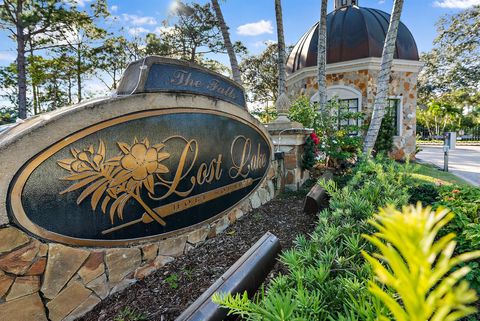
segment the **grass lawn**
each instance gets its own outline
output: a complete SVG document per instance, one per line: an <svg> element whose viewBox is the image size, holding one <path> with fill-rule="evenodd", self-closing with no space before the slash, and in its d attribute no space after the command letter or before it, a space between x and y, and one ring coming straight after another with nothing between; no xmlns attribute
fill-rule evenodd
<svg viewBox="0 0 480 321"><path fill-rule="evenodd" d="M430 164L421 164L417 163L413 172L412 176L417 179L424 182L433 183L439 183L445 185L457 184L460 185L470 185L469 183L458 177L448 172L445 172Z"/></svg>

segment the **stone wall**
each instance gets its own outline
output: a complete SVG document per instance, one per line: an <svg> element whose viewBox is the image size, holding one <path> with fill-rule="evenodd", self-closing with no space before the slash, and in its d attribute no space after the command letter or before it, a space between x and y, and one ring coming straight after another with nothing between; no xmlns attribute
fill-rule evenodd
<svg viewBox="0 0 480 321"><path fill-rule="evenodd" d="M394 137L394 148L391 155L398 160L415 153L416 125L417 83L418 73L414 72L398 71L393 71L390 82L390 89L389 96L400 98L402 102L402 125L400 135ZM337 85L347 86L361 92L362 98L361 110L366 114L365 121L367 125L371 116L374 100L376 93L376 82L379 72L378 70L363 69L363 70L327 74L327 87ZM317 76L313 73L306 73L304 77L296 77L287 82L288 88L288 92L292 100L302 94L312 97L318 89Z"/></svg>
<svg viewBox="0 0 480 321"><path fill-rule="evenodd" d="M228 226L252 210L261 206L274 197L280 188L281 180L278 173L279 163L273 160L266 178L258 189L238 205L211 223L203 225L192 231L170 238L156 242L149 242L122 248L83 248L67 246L56 243L45 243L31 237L11 224L0 226L0 321L47 321L74 320L88 312L109 295L122 290L144 278L185 253L193 249L208 238L212 238L226 230Z"/></svg>
<svg viewBox="0 0 480 321"><path fill-rule="evenodd" d="M293 128L297 126L292 123L287 124L285 129L277 129L274 122L273 124L267 126L269 133L271 136L275 147L275 151L283 152L283 158L280 162L281 169L280 171L282 179L281 187L291 191L297 191L310 177L309 171L304 169L302 165L302 161L304 152L305 141L308 136L313 130L304 128Z"/></svg>

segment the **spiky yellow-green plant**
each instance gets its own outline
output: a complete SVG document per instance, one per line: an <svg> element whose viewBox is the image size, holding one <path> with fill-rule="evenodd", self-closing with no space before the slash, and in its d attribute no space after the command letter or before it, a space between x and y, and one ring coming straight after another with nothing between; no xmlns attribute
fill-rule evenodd
<svg viewBox="0 0 480 321"><path fill-rule="evenodd" d="M402 212L392 207L383 208L371 223L379 232L372 235L363 235L367 240L377 247L380 253L376 253L372 256L364 252L364 256L373 267L377 282L372 281L369 288L372 293L383 301L396 321L453 321L474 313L476 310L471 304L478 300L475 291L469 288L468 282L460 280L470 271L469 267L457 267L462 263L480 257L480 251L471 252L452 257L456 245L454 234L449 234L437 239L438 231L453 218L454 214L443 208L432 211L431 207L423 208L420 203L415 206L404 207ZM390 320L386 317L382 316L379 320Z"/></svg>

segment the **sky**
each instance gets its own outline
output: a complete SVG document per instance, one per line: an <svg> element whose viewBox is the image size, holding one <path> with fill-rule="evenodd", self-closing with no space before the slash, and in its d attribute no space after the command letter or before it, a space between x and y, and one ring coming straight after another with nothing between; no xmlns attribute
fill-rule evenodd
<svg viewBox="0 0 480 321"><path fill-rule="evenodd" d="M226 0L220 2L226 23L230 28L231 37L233 41L241 40L247 48L250 54L259 54L265 47L265 42L276 40L276 30L274 4L274 0ZM435 23L443 15L450 14L480 3L480 0L406 0L401 19L411 31L416 40L420 52L429 51L432 47L432 43L436 35ZM127 35L142 35L160 30L163 21L168 18L173 0L108 0L108 4L112 14L118 17L114 27L123 26ZM320 9L320 0L282 0L285 38L287 46L295 44L308 29L319 19ZM15 58L15 43L7 37L7 33L0 29L0 66L13 62ZM359 6L375 8L391 13L393 0L359 0ZM75 0L80 8L87 6L91 0ZM216 59L228 65L228 59L226 55L217 55ZM329 12L333 10L333 0L329 0ZM198 3L204 3L208 0L199 0Z"/></svg>

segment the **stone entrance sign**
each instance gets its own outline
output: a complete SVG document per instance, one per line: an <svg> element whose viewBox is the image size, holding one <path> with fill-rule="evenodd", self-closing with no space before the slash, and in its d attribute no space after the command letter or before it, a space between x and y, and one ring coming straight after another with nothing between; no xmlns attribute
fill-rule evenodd
<svg viewBox="0 0 480 321"><path fill-rule="evenodd" d="M243 89L231 80L195 64L158 57L148 57L129 65L115 96L88 101L33 117L0 132L0 321L73 321L90 311L102 300L144 278L195 248L206 240L224 232L238 219L272 199L279 190L284 176L281 161L273 159L272 141L266 128L248 113L245 106Z"/></svg>
<svg viewBox="0 0 480 321"><path fill-rule="evenodd" d="M214 111L182 109L160 109L130 114L94 125L57 142L34 158L19 172L11 188L10 195L11 212L20 225L31 232L48 239L72 243L89 240L92 245L101 240L126 240L158 235L193 225L213 217L234 205L250 193L265 175L270 161L270 149L268 141L251 123Z"/></svg>
<svg viewBox="0 0 480 321"><path fill-rule="evenodd" d="M27 231L44 239L73 245L94 246L124 245L147 239L168 237L209 221L233 208L255 190L266 176L271 162L271 142L265 129L243 108L230 100L243 96L241 88L218 75L209 72L167 59L150 59L132 64L123 79L121 89L136 81L135 90L148 91L77 106L63 112L51 113L48 117L31 120L4 133L7 152L3 153L11 177L5 206L11 220ZM215 83L225 91L204 92L200 95L177 93L173 88L178 80L177 74L190 76L189 85L203 91L209 89L201 84ZM147 93L154 85L165 86L160 92ZM15 146L24 146L25 151L15 151ZM193 79L203 79L197 88ZM149 67L139 68L140 76L132 66L141 67L145 65ZM213 96L218 101L204 96Z"/></svg>

